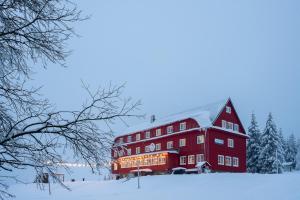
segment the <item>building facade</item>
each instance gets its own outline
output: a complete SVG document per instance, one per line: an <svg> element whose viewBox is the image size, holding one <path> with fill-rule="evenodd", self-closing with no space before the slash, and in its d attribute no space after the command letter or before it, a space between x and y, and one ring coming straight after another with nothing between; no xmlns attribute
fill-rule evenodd
<svg viewBox="0 0 300 200"><path fill-rule="evenodd" d="M230 99L172 115L162 119L156 120L152 117L150 122L146 122L137 126L129 128L123 135L116 137L112 150L112 173L118 176L122 176L139 171L155 174L170 173L173 169L180 168L184 169L188 172L194 172L198 170L197 164L202 163L207 163L211 171L222 172L246 172L246 141L248 137L235 109Z"/></svg>

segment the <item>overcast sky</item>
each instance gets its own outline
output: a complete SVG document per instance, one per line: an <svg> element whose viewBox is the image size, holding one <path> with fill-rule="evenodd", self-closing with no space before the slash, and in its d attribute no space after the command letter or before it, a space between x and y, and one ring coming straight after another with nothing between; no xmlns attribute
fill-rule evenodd
<svg viewBox="0 0 300 200"><path fill-rule="evenodd" d="M105 86L110 82L117 84L127 83L124 95L142 100L141 112L151 115L155 114L158 118L173 113L231 97L245 128L249 126L250 115L252 111L256 112L260 127L264 127L268 112L272 111L278 127L282 127L285 135L293 132L300 138L299 123L300 103L300 1L283 0L254 0L244 1L186 0L182 1L168 0L117 0L98 1L92 0L78 1L78 7L87 15L91 15L91 19L75 25L75 29L82 37L70 39L68 47L74 51L67 61L68 68L64 68L54 65L49 65L47 70L38 71L34 77L37 84L44 85L42 92L54 103L60 108L72 108L80 105L86 96L81 87L81 79L95 88L100 85ZM122 125L117 123L114 128L118 131ZM134 125L138 120L131 120L129 124Z"/></svg>

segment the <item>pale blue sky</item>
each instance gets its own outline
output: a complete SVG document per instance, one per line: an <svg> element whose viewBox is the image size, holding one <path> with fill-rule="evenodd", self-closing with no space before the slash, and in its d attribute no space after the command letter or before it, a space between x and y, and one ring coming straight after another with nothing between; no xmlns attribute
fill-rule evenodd
<svg viewBox="0 0 300 200"><path fill-rule="evenodd" d="M59 107L72 108L79 105L86 97L81 88L81 79L93 86L106 85L110 82L117 84L127 82L125 95L142 100L141 112L159 117L226 98L230 96L237 109L245 127L249 125L250 114L254 109L262 129L269 111L273 113L278 126L282 127L285 135L293 132L300 138L299 123L300 103L300 1L284 0L251 0L247 1L235 0L205 0L166 1L160 0L109 0L105 1L85 0L78 3L84 14L91 15L91 19L75 25L76 32L82 37L72 39L69 43L73 53L67 60L68 69L50 65L47 70L40 70L35 76L36 81L45 87L41 90ZM121 124L115 124L116 131L120 128ZM136 119L129 124L139 123Z"/></svg>

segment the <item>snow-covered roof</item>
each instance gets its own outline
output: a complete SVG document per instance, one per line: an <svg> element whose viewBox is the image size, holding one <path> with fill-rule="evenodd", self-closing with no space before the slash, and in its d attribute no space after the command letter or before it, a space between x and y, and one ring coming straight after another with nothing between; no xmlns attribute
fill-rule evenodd
<svg viewBox="0 0 300 200"><path fill-rule="evenodd" d="M198 162L196 165L196 167L201 167L206 164L211 165L206 161L200 161L202 162Z"/></svg>
<svg viewBox="0 0 300 200"><path fill-rule="evenodd" d="M129 171L131 172L139 172L137 171L144 172L152 172L152 170L148 168L144 169L137 169Z"/></svg>
<svg viewBox="0 0 300 200"><path fill-rule="evenodd" d="M174 171L181 170L186 170L186 168L182 167L176 167L171 169Z"/></svg>
<svg viewBox="0 0 300 200"><path fill-rule="evenodd" d="M160 119L156 119L154 122L146 121L140 124L133 126L129 127L124 131L122 135L125 135L157 127L164 125L165 125L178 121L186 119L191 118L197 121L200 127L206 128L212 126L215 120L228 101L228 99L226 99L217 102L191 109L181 112L166 116L166 117Z"/></svg>

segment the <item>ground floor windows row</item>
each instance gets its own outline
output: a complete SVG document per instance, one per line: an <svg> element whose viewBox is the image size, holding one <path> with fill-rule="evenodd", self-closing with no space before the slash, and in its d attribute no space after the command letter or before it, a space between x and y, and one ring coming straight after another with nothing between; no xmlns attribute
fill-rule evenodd
<svg viewBox="0 0 300 200"><path fill-rule="evenodd" d="M203 162L204 160L204 154L196 154L196 155L180 156L179 161L180 165L193 164L195 164L199 162Z"/></svg>
<svg viewBox="0 0 300 200"><path fill-rule="evenodd" d="M228 166L239 167L239 158L237 157L226 156L222 155L218 155L218 165L223 165Z"/></svg>
<svg viewBox="0 0 300 200"><path fill-rule="evenodd" d="M140 166L138 167L148 166L165 165L166 163L166 158L164 157L154 157L152 158L148 158L136 160L132 160L120 161L120 164L121 168L134 168Z"/></svg>

